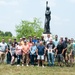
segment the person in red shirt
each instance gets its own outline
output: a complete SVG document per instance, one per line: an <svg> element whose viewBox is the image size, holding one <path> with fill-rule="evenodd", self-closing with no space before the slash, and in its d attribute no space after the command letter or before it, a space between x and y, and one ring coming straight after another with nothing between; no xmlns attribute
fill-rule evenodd
<svg viewBox="0 0 75 75"><path fill-rule="evenodd" d="M30 38L28 43L29 47L30 50L32 46L32 38Z"/></svg>

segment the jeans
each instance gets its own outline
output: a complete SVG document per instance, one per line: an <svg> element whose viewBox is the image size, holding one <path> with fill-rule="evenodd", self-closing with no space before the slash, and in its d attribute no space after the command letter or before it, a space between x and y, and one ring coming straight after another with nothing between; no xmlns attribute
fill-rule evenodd
<svg viewBox="0 0 75 75"><path fill-rule="evenodd" d="M11 63L11 55L9 51L7 54L7 62L6 60L7 64L9 64Z"/></svg>
<svg viewBox="0 0 75 75"><path fill-rule="evenodd" d="M17 64L21 64L20 63L22 56L23 55L17 55Z"/></svg>
<svg viewBox="0 0 75 75"><path fill-rule="evenodd" d="M48 53L48 62L49 66L53 66L54 64L54 53Z"/></svg>
<svg viewBox="0 0 75 75"><path fill-rule="evenodd" d="M58 62L63 62L63 55L61 54L57 54Z"/></svg>
<svg viewBox="0 0 75 75"><path fill-rule="evenodd" d="M31 64L32 65L34 65L34 59L36 55L32 54L30 54Z"/></svg>

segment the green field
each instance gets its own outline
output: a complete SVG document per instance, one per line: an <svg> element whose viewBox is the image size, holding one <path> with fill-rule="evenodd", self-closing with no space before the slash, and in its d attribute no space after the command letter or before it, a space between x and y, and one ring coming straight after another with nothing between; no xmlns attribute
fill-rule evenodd
<svg viewBox="0 0 75 75"><path fill-rule="evenodd" d="M0 64L0 75L75 75L75 66L71 67L57 67L59 66L49 67L45 66L43 69L43 67L31 66L25 67L27 66L15 66L17 65L13 66L4 64Z"/></svg>

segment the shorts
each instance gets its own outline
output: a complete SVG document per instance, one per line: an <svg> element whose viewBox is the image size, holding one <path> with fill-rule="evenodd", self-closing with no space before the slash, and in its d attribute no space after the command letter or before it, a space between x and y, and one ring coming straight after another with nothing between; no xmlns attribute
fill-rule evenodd
<svg viewBox="0 0 75 75"><path fill-rule="evenodd" d="M11 56L14 56L16 58L17 57L15 53L12 53Z"/></svg>
<svg viewBox="0 0 75 75"><path fill-rule="evenodd" d="M44 60L44 55L38 55L37 59L40 60Z"/></svg>
<svg viewBox="0 0 75 75"><path fill-rule="evenodd" d="M63 62L63 55L62 54L58 54L57 56L58 62Z"/></svg>
<svg viewBox="0 0 75 75"><path fill-rule="evenodd" d="M63 54L64 59L66 56L66 49Z"/></svg>

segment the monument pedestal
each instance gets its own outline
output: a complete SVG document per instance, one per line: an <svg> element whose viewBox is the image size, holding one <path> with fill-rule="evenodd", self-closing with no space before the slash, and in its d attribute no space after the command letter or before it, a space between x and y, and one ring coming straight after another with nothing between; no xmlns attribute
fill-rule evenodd
<svg viewBox="0 0 75 75"><path fill-rule="evenodd" d="M42 36L44 36L45 41L47 39L47 35L50 35L50 38L52 38L52 34L42 34Z"/></svg>

